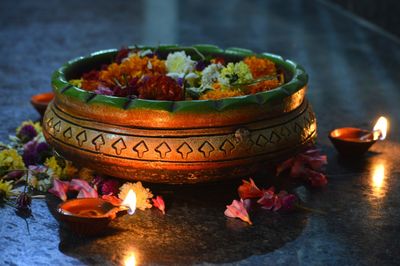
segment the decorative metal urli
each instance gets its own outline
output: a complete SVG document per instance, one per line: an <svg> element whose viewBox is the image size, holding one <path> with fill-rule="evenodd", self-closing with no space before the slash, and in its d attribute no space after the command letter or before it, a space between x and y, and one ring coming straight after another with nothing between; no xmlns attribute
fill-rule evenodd
<svg viewBox="0 0 400 266"><path fill-rule="evenodd" d="M195 183L230 178L253 173L268 163L292 154L314 140L316 133L316 119L309 103L304 99L306 80L303 82L298 78L299 87L280 101L271 94L264 97L264 103L254 102L253 95L234 100L230 107L234 110L223 110L225 102L214 105L215 109L198 114L192 109L196 107L196 101L178 102L182 106L189 106L186 110L175 107L170 110L162 110L166 105L162 102L158 105L152 101L145 107L133 104L132 108L109 106L115 97L111 97L102 103L99 99L95 104L89 102L98 97L90 95L89 101L82 100L81 94L86 92L70 86L66 89L60 83L59 77L65 78L59 70L53 85L56 96L55 101L50 104L43 119L44 135L60 154L73 161L103 173L127 179L139 180L162 183ZM116 113L115 121L104 118L104 111ZM118 116L132 118L129 124L124 120L118 120ZM149 120L146 127L140 117L146 116ZM76 96L68 90L78 90ZM230 117L231 111L239 115ZM75 61L66 67L73 68ZM199 106L208 101L198 101ZM144 100L133 100L143 104ZM248 113L254 110L254 117ZM250 99L252 103L244 104ZM94 110L98 107L98 114ZM209 115L210 119L204 122ZM156 120L161 121L158 125Z"/></svg>

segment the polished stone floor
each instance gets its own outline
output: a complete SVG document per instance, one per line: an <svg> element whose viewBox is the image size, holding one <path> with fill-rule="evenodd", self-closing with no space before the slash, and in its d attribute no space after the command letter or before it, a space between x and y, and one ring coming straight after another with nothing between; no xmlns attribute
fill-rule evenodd
<svg viewBox="0 0 400 266"><path fill-rule="evenodd" d="M209 264L232 263L242 265L397 265L400 242L400 132L398 125L400 121L400 41L388 38L381 32L366 28L355 19L318 1L309 0L267 1L207 1L203 0L83 1L19 1L1 0L0 5L0 125L0 140L5 141L22 120L39 118L29 103L30 95L50 90L50 78L52 71L69 59L97 50L135 44L175 43L180 44L213 43L224 48L233 46L279 54L302 64L310 76L308 96L318 117L318 145L328 156L328 186L320 190L298 189L306 205L325 212L326 214L299 212L291 214L255 213L255 226L247 226L237 220L228 220L223 216L224 206L231 200L240 181L196 187L177 187L153 186L153 190L165 195L168 209L167 215L161 216L156 211L140 212L134 216L122 218L112 223L111 230L96 238L77 238L60 226L51 213L56 203L53 198L33 200L33 216L25 220L15 215L14 210L8 207L0 208L0 265L117 265L134 256L138 264ZM374 145L365 157L348 159L339 157L326 136L335 127L349 126L370 128L379 115L386 115L391 123L388 139Z"/></svg>

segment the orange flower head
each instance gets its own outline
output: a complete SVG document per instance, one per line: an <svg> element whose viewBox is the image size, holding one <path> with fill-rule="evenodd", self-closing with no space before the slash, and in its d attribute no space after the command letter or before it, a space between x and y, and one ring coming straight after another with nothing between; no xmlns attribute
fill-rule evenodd
<svg viewBox="0 0 400 266"><path fill-rule="evenodd" d="M275 64L271 61L267 59L263 58L258 58L254 56L250 56L252 57L247 57L243 60L245 64L247 64L252 74L255 79L265 76L270 75L276 75L277 71Z"/></svg>

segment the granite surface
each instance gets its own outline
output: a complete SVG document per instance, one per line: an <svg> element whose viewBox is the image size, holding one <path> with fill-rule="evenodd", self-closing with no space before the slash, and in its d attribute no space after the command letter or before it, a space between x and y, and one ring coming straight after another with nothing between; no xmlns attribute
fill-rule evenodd
<svg viewBox="0 0 400 266"><path fill-rule="evenodd" d="M30 95L49 90L51 72L69 59L97 50L135 44L177 43L182 44L211 43L224 47L237 46L260 52L266 51L276 53L301 63L310 75L308 96L317 115L319 132L318 145L328 156L328 186L320 190L311 190L305 186L297 189L306 206L327 212L323 214L300 211L290 214L281 214L258 211L252 216L255 225L251 226L223 217L224 208L233 198L240 179L231 182L192 187L149 186L165 197L168 210L165 216L154 210L139 212L133 216L125 216L111 223L110 230L97 237L87 238L76 237L58 223L51 212L56 204L54 198L34 199L32 217L20 217L9 207L0 208L0 265L118 265L135 256L137 264L215 264L266 265L397 265L400 236L400 138L398 125L400 121L400 74L400 44L359 25L351 17L345 16L316 1L306 0L272 1L176 1L77 1L16 1L2 0L0 4L0 94L1 117L0 140L5 141L22 120L39 118L29 103ZM387 140L376 143L365 157L351 159L339 157L326 136L335 127L350 126L370 128L379 115L386 115L391 123L390 134ZM269 182L268 177L259 177L260 183Z"/></svg>

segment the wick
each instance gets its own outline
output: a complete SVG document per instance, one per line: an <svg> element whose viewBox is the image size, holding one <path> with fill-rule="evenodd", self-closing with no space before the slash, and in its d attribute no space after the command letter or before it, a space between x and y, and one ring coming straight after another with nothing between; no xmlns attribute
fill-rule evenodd
<svg viewBox="0 0 400 266"><path fill-rule="evenodd" d="M373 131L363 135L363 136L360 137L360 140L367 140L371 137L374 139L372 140L376 140L374 138L376 132L377 133L379 134L377 138L378 140L381 135L382 135L381 130L377 129L378 130L373 130Z"/></svg>

